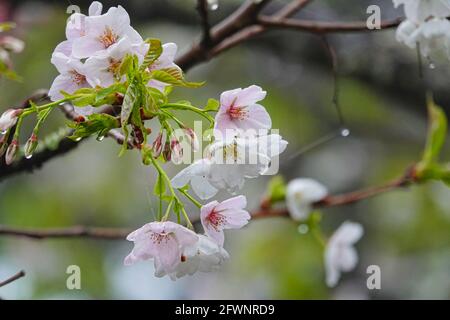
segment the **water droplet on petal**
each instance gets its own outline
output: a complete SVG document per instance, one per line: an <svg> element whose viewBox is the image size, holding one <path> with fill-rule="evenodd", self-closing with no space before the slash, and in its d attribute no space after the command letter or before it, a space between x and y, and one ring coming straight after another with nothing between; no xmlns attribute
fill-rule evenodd
<svg viewBox="0 0 450 320"><path fill-rule="evenodd" d="M298 231L300 234L304 234L308 233L309 229L309 228L307 224L302 224L298 226Z"/></svg>
<svg viewBox="0 0 450 320"><path fill-rule="evenodd" d="M348 137L350 134L350 130L346 128L342 128L340 133L342 137Z"/></svg>
<svg viewBox="0 0 450 320"><path fill-rule="evenodd" d="M217 0L209 0L207 1L208 5L208 8L213 11L217 10L219 7L219 1Z"/></svg>
<svg viewBox="0 0 450 320"><path fill-rule="evenodd" d="M27 159L31 159L33 155L31 154L27 155L24 157Z"/></svg>

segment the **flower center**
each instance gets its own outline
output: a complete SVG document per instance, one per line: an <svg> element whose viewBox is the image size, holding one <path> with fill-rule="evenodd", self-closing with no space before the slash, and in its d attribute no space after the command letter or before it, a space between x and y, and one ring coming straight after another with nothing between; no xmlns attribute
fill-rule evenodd
<svg viewBox="0 0 450 320"><path fill-rule="evenodd" d="M99 41L102 43L105 48L106 49L116 43L119 37L120 36L116 35L110 27L106 27L103 34L99 37Z"/></svg>
<svg viewBox="0 0 450 320"><path fill-rule="evenodd" d="M107 70L107 71L111 73L115 76L118 75L122 60L118 60L111 58L109 60L109 66Z"/></svg>
<svg viewBox="0 0 450 320"><path fill-rule="evenodd" d="M219 230L220 226L221 226L227 223L226 217L221 214L214 211L214 210L208 215L207 219L211 225L216 231Z"/></svg>
<svg viewBox="0 0 450 320"><path fill-rule="evenodd" d="M232 105L229 109L228 112L229 115L232 120L237 120L235 119L242 120L248 118L248 111L244 108L246 107L241 107Z"/></svg>
<svg viewBox="0 0 450 320"><path fill-rule="evenodd" d="M152 233L151 232L150 237L153 243L159 245L167 243L170 239L171 235L171 233L167 233L163 232L164 233Z"/></svg>
<svg viewBox="0 0 450 320"><path fill-rule="evenodd" d="M71 73L72 81L78 85L81 85L85 83L86 81L86 76L83 75L79 73L75 70L71 70L70 73Z"/></svg>

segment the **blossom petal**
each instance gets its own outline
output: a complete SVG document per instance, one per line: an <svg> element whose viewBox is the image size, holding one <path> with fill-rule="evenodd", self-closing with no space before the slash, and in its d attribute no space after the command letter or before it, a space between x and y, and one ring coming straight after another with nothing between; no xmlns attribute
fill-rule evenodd
<svg viewBox="0 0 450 320"><path fill-rule="evenodd" d="M261 87L254 85L252 85L248 87L243 89L242 90L237 96L235 103L236 106L248 106L254 104L259 101L263 100L266 96L267 92L263 91Z"/></svg>

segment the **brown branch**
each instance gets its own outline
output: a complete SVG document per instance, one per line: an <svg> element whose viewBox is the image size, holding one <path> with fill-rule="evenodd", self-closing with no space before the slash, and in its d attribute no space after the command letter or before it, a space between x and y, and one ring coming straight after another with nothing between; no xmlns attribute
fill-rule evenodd
<svg viewBox="0 0 450 320"><path fill-rule="evenodd" d="M371 32L379 30L384 30L396 27L404 20L401 18L397 18L393 20L383 21L380 23L381 29L368 29L366 23L367 22L323 22L294 19L281 19L265 16L261 16L257 19L259 24L268 28L282 28L319 34L332 33L359 32Z"/></svg>
<svg viewBox="0 0 450 320"><path fill-rule="evenodd" d="M26 275L24 271L22 269L21 271L9 278L1 282L0 283L0 287L6 286L7 285L25 276Z"/></svg>
<svg viewBox="0 0 450 320"><path fill-rule="evenodd" d="M0 225L0 236L11 236L22 237L40 240L50 238L86 238L112 240L123 240L132 230L128 229L92 227L78 226L66 228L50 229L32 229L14 228ZM417 182L415 175L414 166L406 172L404 176L398 179L381 186L352 192L339 195L331 195L314 204L314 208L325 208L352 204L393 190L405 187ZM252 219L258 219L274 217L289 217L289 211L285 208L272 208L270 203L266 200L262 200L260 207L262 208L251 213Z"/></svg>
<svg viewBox="0 0 450 320"><path fill-rule="evenodd" d="M206 48L210 46L211 42L211 36L210 31L211 27L209 22L208 9L208 4L207 0L198 0L197 3L197 10L198 10L201 22L202 30L202 38L200 42L200 44Z"/></svg>

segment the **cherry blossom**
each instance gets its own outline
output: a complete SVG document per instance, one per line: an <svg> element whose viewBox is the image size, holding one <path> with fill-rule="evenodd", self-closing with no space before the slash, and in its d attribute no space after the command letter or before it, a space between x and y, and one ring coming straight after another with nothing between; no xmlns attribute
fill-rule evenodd
<svg viewBox="0 0 450 320"><path fill-rule="evenodd" d="M360 224L346 221L336 230L329 240L325 250L325 258L326 282L329 287L334 287L337 283L340 277L340 272L348 272L354 269L358 261L358 255L353 245L363 236L363 229Z"/></svg>
<svg viewBox="0 0 450 320"><path fill-rule="evenodd" d="M168 274L173 273L183 258L182 254L187 247L194 245L198 242L198 237L193 231L173 222L168 221L164 222L151 222L134 231L127 236L127 240L134 242L134 247L131 253L124 260L124 265L131 265L139 261L154 259L155 269L159 273L164 272Z"/></svg>
<svg viewBox="0 0 450 320"><path fill-rule="evenodd" d="M243 89L240 88L223 92L220 97L220 108L215 119L215 129L220 131L222 134L226 134L226 130L233 130L237 129L246 130L250 129L257 130L269 130L272 125L271 119L265 108L257 103L259 101L264 99L266 95L266 91L263 91L259 86L253 85Z"/></svg>
<svg viewBox="0 0 450 320"><path fill-rule="evenodd" d="M107 87L113 84L114 82L122 80L119 75L120 68L123 58L128 54L136 54L141 63L149 47L144 44L138 45L132 45L127 38L123 38L114 46L107 50L108 55L99 55L91 57L86 61L84 69L87 75L88 80L92 86L96 86Z"/></svg>
<svg viewBox="0 0 450 320"><path fill-rule="evenodd" d="M396 35L397 40L405 44L414 50L419 44L422 55L429 57L435 53L440 51L450 57L450 22L446 19L433 18L419 25L409 20L406 20L400 24L397 30Z"/></svg>
<svg viewBox="0 0 450 320"><path fill-rule="evenodd" d="M139 45L144 41L136 30L131 27L129 15L123 7L119 6L110 8L107 13L99 16L90 16L85 18L85 34L73 41L73 55L77 58L81 59L90 57L96 55L108 54L107 50L118 43L122 38L127 38L132 45Z"/></svg>
<svg viewBox="0 0 450 320"><path fill-rule="evenodd" d="M213 201L205 205L201 209L201 222L206 234L217 242L222 247L224 243L224 229L239 229L247 224L251 217L249 213L245 209L247 201L245 196L237 196L224 201L220 203L216 201Z"/></svg>
<svg viewBox="0 0 450 320"><path fill-rule="evenodd" d="M199 160L182 170L171 180L174 187L180 188L186 185L190 182L195 193L202 199L208 199L212 197L221 189L225 189L232 193L234 193L243 187L246 178L255 178L265 173L269 168L272 159L282 153L287 148L287 142L280 136L276 134L272 134L267 136L248 138L235 137L228 140L220 140L209 146L208 157L200 160Z"/></svg>
<svg viewBox="0 0 450 320"><path fill-rule="evenodd" d="M85 22L86 16L80 13L73 13L70 17L66 27L66 38L68 39L62 42L55 48L55 52L60 52L68 56L72 55L73 41L76 39L81 37L85 35L86 31L86 26ZM89 8L89 16L97 16L101 15L103 6L100 2L94 1Z"/></svg>
<svg viewBox="0 0 450 320"><path fill-rule="evenodd" d="M222 263L229 258L228 252L208 237L203 235L198 235L198 241L194 244L185 248L181 257L181 261L171 273L167 273L163 268L157 268L155 272L155 276L160 277L167 275L173 280L180 278L186 275L192 275L197 272L210 272L218 270Z"/></svg>
<svg viewBox="0 0 450 320"><path fill-rule="evenodd" d="M328 192L325 186L315 180L306 178L298 178L289 182L286 193L286 200L288 209L290 214L293 219L298 221L307 219L312 209L313 203L321 200L327 196Z"/></svg>
<svg viewBox="0 0 450 320"><path fill-rule="evenodd" d="M18 109L8 109L1 115L0 120L0 132L2 133L6 133L6 131L12 127L17 123L18 117L23 111L24 110Z"/></svg>
<svg viewBox="0 0 450 320"><path fill-rule="evenodd" d="M429 19L430 17L443 18L450 16L450 0L393 0L394 6L397 7L403 4L406 17L413 22L418 23L423 22Z"/></svg>

